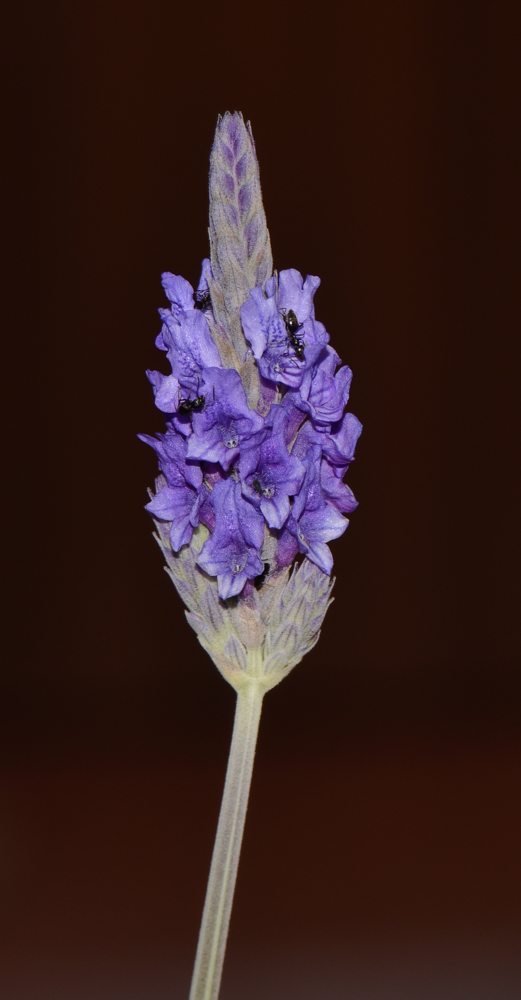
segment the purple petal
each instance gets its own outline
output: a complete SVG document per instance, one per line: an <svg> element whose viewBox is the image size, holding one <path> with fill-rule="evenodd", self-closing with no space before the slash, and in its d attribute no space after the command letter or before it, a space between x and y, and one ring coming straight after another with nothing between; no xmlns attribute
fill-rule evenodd
<svg viewBox="0 0 521 1000"><path fill-rule="evenodd" d="M248 407L246 396L239 374L235 369L219 369L211 368L204 371L200 390L207 400L204 410L200 413L193 413L192 424L193 432L188 441L188 458L220 463L223 469L228 470L233 461L238 457L241 446L254 434L262 429L264 421L260 414Z"/></svg>
<svg viewBox="0 0 521 1000"><path fill-rule="evenodd" d="M298 458L289 454L286 443L286 426L288 422L287 412L279 404L273 404L266 419L264 431L253 438L241 453L238 467L242 482L242 491L255 506L259 506L270 528L282 528L288 516L290 507L289 498L298 492L304 476L304 467Z"/></svg>
<svg viewBox="0 0 521 1000"><path fill-rule="evenodd" d="M362 426L359 420L351 413L346 413L340 422L332 429L332 433L324 435L323 448L323 453L333 465L347 466L354 458L355 447L362 430Z"/></svg>
<svg viewBox="0 0 521 1000"><path fill-rule="evenodd" d="M349 395L352 373L346 365L334 376L334 370L339 359L335 351L327 346L322 352L316 367L306 372L298 393L294 393L295 404L310 415L315 423L328 426L341 420Z"/></svg>
<svg viewBox="0 0 521 1000"><path fill-rule="evenodd" d="M262 497L260 501L260 508L264 516L269 527L274 529L278 529L282 528L290 512L290 507L289 496L284 494L277 494L269 499Z"/></svg>
<svg viewBox="0 0 521 1000"><path fill-rule="evenodd" d="M348 513L352 512L358 505L353 493L349 486L341 481L341 480L336 474L336 470L328 462L323 460L321 464L321 484L325 497L340 511Z"/></svg>
<svg viewBox="0 0 521 1000"><path fill-rule="evenodd" d="M285 528L281 533L279 539L276 552L276 558L278 570L291 565L298 551L298 543L295 535Z"/></svg>
<svg viewBox="0 0 521 1000"><path fill-rule="evenodd" d="M201 274L197 289L198 296L205 294L209 291L209 281L213 281L213 276L210 259L205 258L202 263Z"/></svg>
<svg viewBox="0 0 521 1000"><path fill-rule="evenodd" d="M313 276L308 276L303 284L302 275L295 269L288 269L280 272L279 277L279 291L278 304L281 309L294 311L300 323L304 323L309 318L314 319L313 298L314 294L320 284L320 278Z"/></svg>
<svg viewBox="0 0 521 1000"><path fill-rule="evenodd" d="M145 509L160 519L171 522L170 537L173 550L178 551L184 544L188 544L192 538L193 529L199 522L197 514L199 505L199 500L196 492L188 486L174 487L164 486L146 506Z"/></svg>
<svg viewBox="0 0 521 1000"><path fill-rule="evenodd" d="M146 370L147 377L154 387L155 403L158 408L163 412L168 413L174 413L178 408L180 399L182 395L178 379L174 375L164 376L161 372Z"/></svg>
<svg viewBox="0 0 521 1000"><path fill-rule="evenodd" d="M187 484L198 490L202 487L203 475L201 468L187 461L187 441L170 427L166 434L153 437L146 435L137 435L141 440L153 447L158 456L160 468L167 480L170 486L183 486Z"/></svg>
<svg viewBox="0 0 521 1000"><path fill-rule="evenodd" d="M321 450L318 445L312 445L304 460L306 472L299 494L295 499L287 526L288 530L295 536L300 551L306 555L326 573L330 573L333 565L331 554L326 543L342 534L349 523L335 507L326 501L320 482L320 460Z"/></svg>
<svg viewBox="0 0 521 1000"><path fill-rule="evenodd" d="M317 446L321 449L325 435L317 431L310 421L306 420L299 431L292 449L292 454L303 460L307 456L309 451L313 446Z"/></svg>
<svg viewBox="0 0 521 1000"><path fill-rule="evenodd" d="M238 522L240 530L244 539L249 546L258 550L262 547L264 536L264 522L262 517L253 505L244 499L241 493L240 484L235 483L235 500L238 518Z"/></svg>
<svg viewBox="0 0 521 1000"><path fill-rule="evenodd" d="M229 478L218 483L214 488L211 499L216 518L216 526L211 536L205 543L197 561L203 570L218 578L219 596L223 599L240 594L247 579L253 579L262 572L263 566L256 549L262 544L263 524L261 515L252 507L250 511L245 510L246 503L241 496L240 487L233 479Z"/></svg>
<svg viewBox="0 0 521 1000"><path fill-rule="evenodd" d="M159 313L164 322L162 332L163 340L167 347L167 355L172 367L172 372L186 389L195 390L204 367L220 367L221 361L217 347L211 336L206 316L202 312L194 310L181 317L180 322L176 320L170 311L160 309Z"/></svg>
<svg viewBox="0 0 521 1000"><path fill-rule="evenodd" d="M258 361L262 356L267 346L269 325L276 311L275 304L273 296L267 299L260 287L250 290L250 296L241 308L241 320L245 337L250 343L255 357Z"/></svg>
<svg viewBox="0 0 521 1000"><path fill-rule="evenodd" d="M173 274L169 272L164 272L161 276L162 284L167 297L172 304L172 310L175 316L188 311L194 309L194 291L192 285L185 279L181 276Z"/></svg>

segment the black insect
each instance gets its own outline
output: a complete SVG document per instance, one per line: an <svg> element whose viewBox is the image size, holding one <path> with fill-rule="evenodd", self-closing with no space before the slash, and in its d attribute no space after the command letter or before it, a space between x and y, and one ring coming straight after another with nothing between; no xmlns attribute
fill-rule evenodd
<svg viewBox="0 0 521 1000"><path fill-rule="evenodd" d="M178 407L178 413L182 415L190 415L194 412L199 412L203 409L205 402L205 395L200 395L193 400L187 399L180 400Z"/></svg>
<svg viewBox="0 0 521 1000"><path fill-rule="evenodd" d="M303 326L299 322L297 317L294 311L291 309L282 313L288 334L290 337L296 335L298 331Z"/></svg>
<svg viewBox="0 0 521 1000"><path fill-rule="evenodd" d="M275 492L275 486L269 486L263 487L258 478L253 480L252 485L255 490L259 495L270 499L274 496Z"/></svg>
<svg viewBox="0 0 521 1000"><path fill-rule="evenodd" d="M208 310L211 306L211 296L209 291L202 291L196 293L194 304L195 309L203 311Z"/></svg>
<svg viewBox="0 0 521 1000"><path fill-rule="evenodd" d="M254 585L256 590L260 590L264 583L269 572L270 564L266 562L264 566L263 572L261 574L254 578Z"/></svg>
<svg viewBox="0 0 521 1000"><path fill-rule="evenodd" d="M282 316L285 324L289 343L294 350L296 357L300 360L305 360L304 349L305 345L298 333L303 324L300 324L294 310L282 311Z"/></svg>
<svg viewBox="0 0 521 1000"><path fill-rule="evenodd" d="M296 357L300 360L305 360L304 347L304 343L300 340L295 337L289 340L295 352Z"/></svg>

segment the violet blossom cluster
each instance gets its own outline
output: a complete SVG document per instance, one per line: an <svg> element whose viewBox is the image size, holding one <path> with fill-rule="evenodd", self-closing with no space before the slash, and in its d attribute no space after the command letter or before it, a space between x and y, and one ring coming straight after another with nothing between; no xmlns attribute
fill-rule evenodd
<svg viewBox="0 0 521 1000"><path fill-rule="evenodd" d="M313 297L321 279L290 269L273 274L261 286L253 287L240 308L240 321L247 346L245 358L233 368L228 354L223 359L213 332L218 326L212 293L215 286L210 260L204 260L197 292L185 278L166 272L161 277L170 308L159 310L163 325L155 344L169 360L172 373L146 372L154 390L156 406L166 415L166 432L154 436L140 435L157 453L161 475L147 509L157 520L169 523L170 546L175 554L191 542L194 530L202 523L210 532L196 559L199 568L217 580L219 597L224 600L239 595L246 597L291 563L300 552L326 574L331 574L333 562L328 543L343 534L357 502L343 478L351 461L362 426L354 415L346 411L352 375L331 345L324 325L315 319ZM255 406L250 406L243 372L254 363L259 388ZM265 562L267 536L271 541L269 562Z"/></svg>

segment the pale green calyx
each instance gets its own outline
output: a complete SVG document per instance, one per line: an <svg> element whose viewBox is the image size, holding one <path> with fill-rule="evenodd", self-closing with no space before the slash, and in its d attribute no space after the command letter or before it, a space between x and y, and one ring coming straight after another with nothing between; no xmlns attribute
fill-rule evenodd
<svg viewBox="0 0 521 1000"><path fill-rule="evenodd" d="M156 538L167 563L166 569L188 610L185 617L196 632L201 643L227 681L237 690L253 679L266 691L278 684L317 642L325 614L332 600L331 595L334 580L306 558L300 564L270 575L259 590L253 590L251 597L224 601L219 598L216 579L209 576L196 565L197 556L209 533L202 524L195 530L191 544L174 553L171 549L167 524L155 521L157 532ZM267 533L266 553L273 541Z"/></svg>

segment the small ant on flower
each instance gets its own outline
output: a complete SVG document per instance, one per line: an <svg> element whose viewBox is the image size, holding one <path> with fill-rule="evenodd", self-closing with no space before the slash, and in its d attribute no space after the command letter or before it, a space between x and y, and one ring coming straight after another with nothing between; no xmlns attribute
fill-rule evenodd
<svg viewBox="0 0 521 1000"><path fill-rule="evenodd" d="M202 394L198 394L195 399L192 400L188 398L179 400L177 410L178 414L189 416L195 412L201 412L205 406L206 396ZM215 400L215 387L213 387L212 399ZM199 393L199 382L198 380L197 392Z"/></svg>
<svg viewBox="0 0 521 1000"><path fill-rule="evenodd" d="M199 412L203 409L205 402L205 395L199 395L194 400L186 399L179 400L178 409L178 413L182 415L190 415L194 412Z"/></svg>
<svg viewBox="0 0 521 1000"><path fill-rule="evenodd" d="M194 304L194 308L198 310L205 311L211 307L211 297L210 292L206 290L207 291L200 291L196 292Z"/></svg>
<svg viewBox="0 0 521 1000"><path fill-rule="evenodd" d="M300 360L305 360L304 349L305 345L298 333L303 324L299 323L298 319L294 311L291 309L287 311L282 310L281 314L286 327L289 343L294 350L296 357Z"/></svg>

